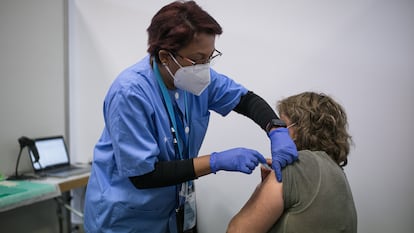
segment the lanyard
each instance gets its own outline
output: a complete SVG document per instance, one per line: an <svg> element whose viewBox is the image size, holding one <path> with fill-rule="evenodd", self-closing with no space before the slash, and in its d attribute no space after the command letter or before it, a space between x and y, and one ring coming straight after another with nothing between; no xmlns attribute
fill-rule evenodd
<svg viewBox="0 0 414 233"><path fill-rule="evenodd" d="M155 59L153 61L153 67L156 78L161 90L165 106L167 110L170 122L172 126L171 130L173 135L174 141L173 143L178 146L178 153L182 161L184 157L183 145L181 144L186 142L187 154L189 157L189 139L185 136L185 132L182 132L184 130L182 121L178 118L176 116L171 99L171 98L163 81L157 65ZM189 190L193 189L193 182L189 181L176 186L177 192L177 202L176 211L178 212L180 206L183 206L186 201L186 197L189 193ZM189 118L187 102L187 97L186 92L184 96L185 110L185 115L183 120L187 122ZM181 130L182 137L181 135L182 140L180 140L179 133L177 125L177 121L181 122L180 123ZM175 149L175 150L177 154L177 149Z"/></svg>
<svg viewBox="0 0 414 233"><path fill-rule="evenodd" d="M162 79L157 65L155 60L154 58L153 64L153 68L159 85L163 96L164 101L169 117L171 124L172 122L172 126L171 130L174 138L174 144L178 144L178 151L181 161L184 157L183 153L184 145L181 143L185 142L187 146L187 152L188 150L188 137L185 137L185 133L180 137L179 136L179 132L178 130L176 118L171 99L166 87ZM185 105L185 115L183 120L188 120L187 94L186 96L186 93L184 97ZM184 125L181 122L180 126ZM183 139L179 141L179 138ZM182 128L181 131L183 130Z"/></svg>

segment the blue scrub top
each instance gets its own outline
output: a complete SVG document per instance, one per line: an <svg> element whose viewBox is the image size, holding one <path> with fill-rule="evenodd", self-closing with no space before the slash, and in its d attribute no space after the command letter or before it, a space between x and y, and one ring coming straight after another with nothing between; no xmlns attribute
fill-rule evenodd
<svg viewBox="0 0 414 233"><path fill-rule="evenodd" d="M166 187L146 189L136 189L127 177L142 175L153 171L155 163L159 161L168 161L180 159L175 152L168 114L164 105L162 95L152 68L150 64L150 57L147 56L139 62L123 71L112 84L105 98L103 110L105 123L105 128L94 150L94 159L85 198L84 223L86 232L150 232L157 233L176 232L175 209L177 202L177 190L175 185ZM241 96L247 93L247 89L225 76L211 69L211 82L207 89L198 97L187 92L187 103L189 115L189 157L196 157L202 144L208 126L211 109L225 117L239 102ZM178 89L170 91L172 101L176 102L182 112L185 112L184 91Z"/></svg>

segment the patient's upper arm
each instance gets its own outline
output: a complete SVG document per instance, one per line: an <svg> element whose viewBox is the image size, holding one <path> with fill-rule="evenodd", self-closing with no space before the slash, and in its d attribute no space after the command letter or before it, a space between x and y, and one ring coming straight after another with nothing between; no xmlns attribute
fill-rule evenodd
<svg viewBox="0 0 414 233"><path fill-rule="evenodd" d="M267 232L271 227L279 218L283 211L283 188L282 183L277 182L274 172L271 172L256 189L250 198L237 215L235 215L229 224L227 232L230 233L236 232L240 233L245 232Z"/></svg>

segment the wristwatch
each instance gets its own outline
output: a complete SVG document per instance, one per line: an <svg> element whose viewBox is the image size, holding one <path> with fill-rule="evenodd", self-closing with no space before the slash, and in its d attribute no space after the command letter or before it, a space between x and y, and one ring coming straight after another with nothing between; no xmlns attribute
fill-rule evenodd
<svg viewBox="0 0 414 233"><path fill-rule="evenodd" d="M267 124L266 128L266 132L269 133L269 132L272 128L287 127L286 123L283 121L279 119L273 119Z"/></svg>

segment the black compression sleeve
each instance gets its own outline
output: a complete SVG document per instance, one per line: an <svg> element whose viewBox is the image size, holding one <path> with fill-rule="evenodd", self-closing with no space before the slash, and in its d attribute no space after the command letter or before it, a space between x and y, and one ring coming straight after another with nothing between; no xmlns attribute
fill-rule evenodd
<svg viewBox="0 0 414 233"><path fill-rule="evenodd" d="M249 90L246 95L242 96L240 102L233 110L238 113L248 117L258 124L262 129L266 131L266 127L269 122L273 119L279 119L277 115L272 108L264 99Z"/></svg>
<svg viewBox="0 0 414 233"><path fill-rule="evenodd" d="M193 159L187 159L185 160L164 161L155 163L155 168L152 172L139 176L129 177L130 180L136 188L142 189L147 188L152 188L163 187L178 184L187 181L192 180L196 178L193 163Z"/></svg>

